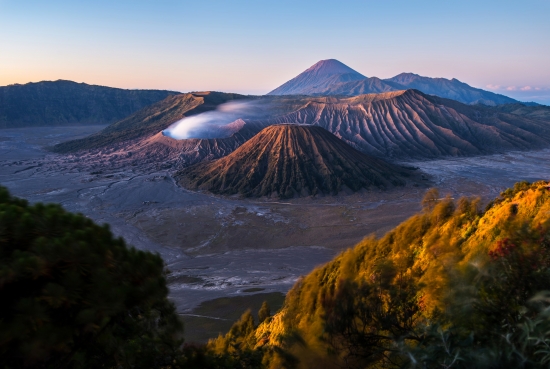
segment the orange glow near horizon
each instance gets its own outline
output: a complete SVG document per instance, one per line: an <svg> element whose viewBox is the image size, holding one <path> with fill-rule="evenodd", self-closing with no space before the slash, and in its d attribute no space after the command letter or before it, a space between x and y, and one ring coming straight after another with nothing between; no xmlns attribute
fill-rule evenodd
<svg viewBox="0 0 550 369"><path fill-rule="evenodd" d="M62 79L121 88L164 89L179 91L210 90L255 94L267 93L322 59L335 58L368 77L389 78L403 72L411 72L430 77L456 78L474 87L501 86L494 91L513 96L535 95L525 87L550 88L550 21L550 1L534 0L528 3L466 0L457 3L428 0L413 3L405 0L372 3L343 0L337 8L327 0L292 2L288 1L251 3L243 0L198 2L164 1L160 3L142 0L116 2L103 0L84 2L24 0L0 0L0 85Z"/></svg>
<svg viewBox="0 0 550 369"><path fill-rule="evenodd" d="M173 72L177 67L149 70L147 66L135 64L128 68L122 68L112 65L107 68L86 69L77 67L67 68L42 66L38 68L30 68L26 65L8 70L4 69L0 77L0 86L33 82L63 80L69 80L81 83L127 89L152 89L169 90L182 92L195 91L221 91L255 95L265 94L305 70L310 65L286 66L276 73L264 73L260 66L250 68L244 73L238 70L228 73L226 68L215 70L204 68L189 69L178 73ZM456 75L445 75L440 64L430 66L425 63L418 67L425 72L406 69L400 71L398 65L387 65L385 69L386 74L376 76L380 78L389 78L402 72L407 71L432 77L456 78L475 87L521 99L522 96L543 96L550 95L550 88L535 84L523 84L517 85L513 79L500 78L501 84L487 83L483 80L477 83L468 80L469 73L462 69L463 78ZM348 65L371 78L372 73L368 73L352 64ZM428 73L431 66L435 72Z"/></svg>

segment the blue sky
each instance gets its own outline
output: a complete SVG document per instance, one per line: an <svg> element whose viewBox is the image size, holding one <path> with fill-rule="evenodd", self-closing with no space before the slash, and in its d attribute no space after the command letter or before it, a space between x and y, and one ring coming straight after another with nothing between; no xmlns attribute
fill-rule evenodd
<svg viewBox="0 0 550 369"><path fill-rule="evenodd" d="M62 79L127 88L156 88L182 91L215 90L255 94L266 93L322 59L335 58L366 75L387 78L402 72L411 72L433 77L456 78L471 85L526 100L532 100L550 104L550 0L500 1L436 1L390 0L386 1L224 0L152 0L70 1L0 0L0 85L33 81Z"/></svg>

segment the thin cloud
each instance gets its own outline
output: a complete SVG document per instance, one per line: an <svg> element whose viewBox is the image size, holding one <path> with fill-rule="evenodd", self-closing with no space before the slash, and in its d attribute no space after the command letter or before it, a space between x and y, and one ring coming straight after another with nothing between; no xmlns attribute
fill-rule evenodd
<svg viewBox="0 0 550 369"><path fill-rule="evenodd" d="M531 86L527 85L522 87L512 86L504 86L496 84L489 84L485 86L485 87L490 90L495 90L516 91L520 91L524 92L531 91L550 91L550 87L540 87Z"/></svg>

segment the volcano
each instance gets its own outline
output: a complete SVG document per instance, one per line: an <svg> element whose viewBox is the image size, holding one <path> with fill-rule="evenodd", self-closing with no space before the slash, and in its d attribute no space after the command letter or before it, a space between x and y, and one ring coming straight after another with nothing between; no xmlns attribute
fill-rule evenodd
<svg viewBox="0 0 550 369"><path fill-rule="evenodd" d="M229 154L268 126L287 123L320 126L336 136L349 145L365 154L389 160L433 159L448 156L467 156L500 153L512 150L532 150L550 147L550 115L547 107L528 107L518 104L493 107L482 105L468 105L452 100L424 94L417 90L403 90L349 97L270 96L261 98L270 109L266 109L266 118L255 120L236 120L227 124L218 138L177 140L163 135L163 131L176 121L186 117L216 109L220 104L247 97L241 95L211 92L175 95L140 111L125 119L113 124L91 136L58 144L52 150L59 153L90 152L102 152L117 153L117 162L140 166L145 163L161 163L177 170L205 161L218 159Z"/></svg>
<svg viewBox="0 0 550 369"><path fill-rule="evenodd" d="M411 175L412 171L364 154L351 147L326 130L320 127L291 124L281 124L267 127L226 157L213 161L200 163L182 170L176 174L176 179L183 187L209 191L213 193L227 195L240 194L246 197L255 197L268 196L284 198L322 194L334 195L342 191L358 191L362 189L386 189L396 186L404 186L406 182L405 178Z"/></svg>
<svg viewBox="0 0 550 369"><path fill-rule="evenodd" d="M392 78L382 79L375 77L366 77L335 59L320 61L294 78L268 93L268 95L299 95L322 96L356 96L364 94L379 93L411 89L415 89L427 94L455 100L470 105L480 104L494 106L503 104L518 103L518 101L506 96L475 88L456 79L435 78L425 77L411 73L402 73Z"/></svg>
<svg viewBox="0 0 550 369"><path fill-rule="evenodd" d="M173 123L186 117L214 110L222 104L230 101L243 100L246 96L237 94L214 92L207 91L181 94L170 96L161 101L151 105L117 122L110 125L101 131L85 138L68 141L55 145L51 150L58 153L68 153L86 150L100 149L107 146L112 147L119 147L123 145L133 145L135 141L150 141L151 137L166 129Z"/></svg>
<svg viewBox="0 0 550 369"><path fill-rule="evenodd" d="M263 124L297 123L321 126L361 152L378 157L402 160L432 158L447 156L461 156L482 155L513 150L530 150L548 147L550 143L550 128L547 121L517 114L502 113L496 107L466 105L453 100L427 95L417 90L404 90L375 94L369 94L346 98L326 97L311 98L304 106L289 114L271 119Z"/></svg>
<svg viewBox="0 0 550 369"><path fill-rule="evenodd" d="M327 59L318 62L294 78L290 80L274 90L268 93L268 95L311 95L330 88L332 86L342 83L365 80L366 77L337 60L333 59Z"/></svg>

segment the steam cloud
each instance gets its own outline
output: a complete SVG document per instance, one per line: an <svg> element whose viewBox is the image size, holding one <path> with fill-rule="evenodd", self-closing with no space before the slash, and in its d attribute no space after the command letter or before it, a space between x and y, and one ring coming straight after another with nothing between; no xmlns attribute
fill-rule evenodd
<svg viewBox="0 0 550 369"><path fill-rule="evenodd" d="M266 115L266 105L258 101L246 101L240 100L222 104L215 110L184 118L174 123L170 127L163 131L163 135L176 139L203 138L221 138L228 137L240 129L245 123L243 119L252 119L259 118Z"/></svg>

